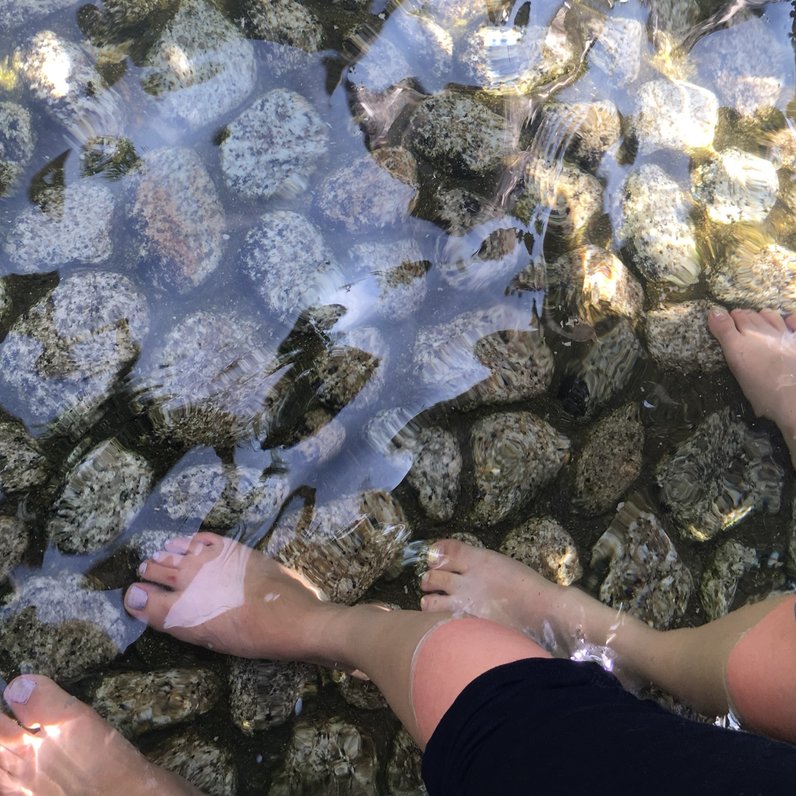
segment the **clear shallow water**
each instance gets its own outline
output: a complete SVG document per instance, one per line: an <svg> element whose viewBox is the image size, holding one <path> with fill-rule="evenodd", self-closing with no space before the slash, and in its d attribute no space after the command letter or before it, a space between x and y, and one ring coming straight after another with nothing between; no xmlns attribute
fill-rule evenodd
<svg viewBox="0 0 796 796"><path fill-rule="evenodd" d="M794 81L789 4L701 9L689 5L649 8L630 2L607 8L440 2L393 7L305 4L317 21L300 20L299 35L281 18L256 35L251 12L231 3L207 20L196 3L183 25L206 26L210 67L187 32L169 38L171 8L126 26L72 5L28 23L20 12L0 35L4 64L0 99L28 109L36 140L0 204L5 241L0 260L11 301L3 329L31 334L21 321L56 285L81 284L89 270L121 275L129 283L96 293L75 292L60 329L69 344L31 361L7 352L0 402L38 440L46 463L36 484L6 486L3 515L20 518L24 551L5 588L10 593L38 575L91 571L115 604L136 563L125 547L140 531L190 531L203 525L267 545L275 521L289 523L293 512L373 489L393 491L414 540L471 531L490 547L529 517L554 516L573 538L590 588L598 588L600 571L588 569L591 549L613 518L613 511L573 512L573 472L590 430L616 406L636 404L645 428L644 468L623 493L657 513L697 583L717 545L731 535L758 551L763 565L741 584L738 601L784 582L785 568L764 565L788 560L791 478L787 475L779 514L757 513L707 545L683 537L660 498L654 468L716 408L753 420L727 370L681 372L651 357L644 323L632 318L640 353L617 389L612 382L627 345L585 371L579 364L616 326L618 311L579 316L552 288L549 266L584 242L613 250L644 285L643 311L711 295L709 272L733 245L771 239L792 248L785 189L765 221L733 227L705 222L706 202L691 205L700 274L685 290L652 274L622 233L622 198L626 176L644 164L658 165L687 192L692 170L732 145L777 164L779 185L788 185L793 161L787 150ZM107 495L135 494L115 525L100 510L92 524L107 536L78 545L51 542L71 469L102 442L115 438L143 469L120 487L110 477ZM229 723L227 684L214 708L191 722L200 734L233 754L241 793L260 792L275 778L296 722L246 735ZM579 189L558 215L546 206L584 124L583 109L552 114L549 103L581 103L611 100L622 117L617 138L579 156L601 190L591 211ZM430 516L405 476L413 461L410 440L429 427L451 432L463 461L458 496L451 469L452 519ZM705 115L698 104L658 125L635 123L642 86L662 78L686 81L716 95L717 118L710 141L688 146L690 122ZM536 457L536 449L488 447L486 462L471 446L473 428L530 410L570 441L570 463ZM142 631L128 621L121 631L126 652L103 667L109 671L210 667L226 684L229 662ZM265 153L255 167L242 160L243 191L223 161L239 115L277 88L292 92L282 114L311 115L261 126ZM382 773L395 724L345 702L330 682L303 702L305 719L341 714L374 741ZM449 88L479 117L438 152L417 118L426 98ZM162 485L202 464L218 472L223 462L262 487L259 504L250 491L219 519L219 482L182 480L166 496ZM97 134L125 140L128 156L89 176L83 157ZM378 582L367 595L415 608L417 596L410 572ZM483 388L490 368L473 355L478 341L498 331L521 351L515 361L500 347L492 362L502 376ZM512 468L539 487L489 503L489 473ZM129 286L136 298L105 326L84 346L91 301L106 308ZM83 531L81 501L120 461L102 458L69 503ZM30 38L51 30L50 64L35 78ZM62 678L86 695L102 668L93 664ZM674 622L701 622L704 612L696 586ZM592 386L586 405L566 400L573 378ZM151 751L167 745L172 730L143 734L141 745ZM90 385L68 407L68 422L57 422L74 381ZM771 425L760 423L782 465L788 460ZM738 43L767 43L762 65ZM3 674L12 674L25 661L7 648ZM317 48L275 50L266 36ZM534 196L529 186L545 161L552 167ZM521 46L545 36L548 55ZM69 68L83 63L74 100ZM94 190L72 210L73 188ZM312 152L292 144L310 137L318 143ZM211 367L201 357L223 340ZM42 379L16 382L26 367ZM653 205L650 226L666 213ZM270 175L278 189L263 197ZM25 227L33 207L45 210ZM614 464L610 445L601 466ZM389 788L381 772L375 788Z"/></svg>

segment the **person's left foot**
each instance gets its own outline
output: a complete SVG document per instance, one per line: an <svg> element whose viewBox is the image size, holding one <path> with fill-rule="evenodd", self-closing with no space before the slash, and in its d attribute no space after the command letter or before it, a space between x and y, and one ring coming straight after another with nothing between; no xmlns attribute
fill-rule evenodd
<svg viewBox="0 0 796 796"><path fill-rule="evenodd" d="M12 796L109 796L114 793L129 796L183 796L200 793L181 778L151 764L128 742L93 710L61 689L50 678L34 675L24 675L15 679L5 690L4 697L18 721L0 714L0 794Z"/></svg>

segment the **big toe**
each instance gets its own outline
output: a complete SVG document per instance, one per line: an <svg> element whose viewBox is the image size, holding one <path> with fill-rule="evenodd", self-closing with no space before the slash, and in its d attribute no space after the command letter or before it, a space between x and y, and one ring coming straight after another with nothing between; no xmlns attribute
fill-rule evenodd
<svg viewBox="0 0 796 796"><path fill-rule="evenodd" d="M164 630L167 625L169 616L173 609L178 596L177 592L171 591L154 584L138 582L131 585L125 594L124 602L126 610L133 616L158 630Z"/></svg>
<svg viewBox="0 0 796 796"><path fill-rule="evenodd" d="M41 675L26 674L14 679L6 688L4 692L5 701L21 724L28 728L52 726L61 726L68 721L76 719L88 709L85 705L62 689L49 678Z"/></svg>
<svg viewBox="0 0 796 796"><path fill-rule="evenodd" d="M719 307L714 307L710 312L708 316L708 326L711 332L722 345L730 341L739 334L735 321L731 315L723 308Z"/></svg>

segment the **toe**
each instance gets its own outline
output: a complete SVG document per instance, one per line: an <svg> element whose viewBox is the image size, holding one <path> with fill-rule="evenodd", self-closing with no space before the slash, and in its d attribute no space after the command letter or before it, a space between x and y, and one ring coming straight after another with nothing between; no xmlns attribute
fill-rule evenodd
<svg viewBox="0 0 796 796"><path fill-rule="evenodd" d="M788 329L793 332L796 332L796 313L785 318L785 323Z"/></svg>
<svg viewBox="0 0 796 796"><path fill-rule="evenodd" d="M155 584L138 582L131 585L125 595L125 608L130 614L156 629L163 630L166 624L166 620L178 597L178 592L166 590Z"/></svg>
<svg viewBox="0 0 796 796"><path fill-rule="evenodd" d="M460 575L448 571L436 569L437 570L429 570L421 577L421 589L425 592L441 592L447 594L452 594L455 590L455 584Z"/></svg>
<svg viewBox="0 0 796 796"><path fill-rule="evenodd" d="M435 543L429 548L428 557L428 563L429 569L438 570L443 570L462 573L465 569L468 551L472 550L471 546L454 539L444 539Z"/></svg>
<svg viewBox="0 0 796 796"><path fill-rule="evenodd" d="M0 747L3 746L13 748L19 744L22 736L26 731L15 721L4 715L0 714Z"/></svg>
<svg viewBox="0 0 796 796"><path fill-rule="evenodd" d="M89 710L85 705L62 689L49 678L39 675L25 674L13 680L4 691L4 699L22 726L31 728L40 726L44 731L48 726L61 727L65 722L75 719Z"/></svg>
<svg viewBox="0 0 796 796"><path fill-rule="evenodd" d="M420 605L422 611L431 613L436 612L454 612L458 606L452 597L445 595L432 594L430 595L425 595L421 598Z"/></svg>
<svg viewBox="0 0 796 796"><path fill-rule="evenodd" d="M149 582L175 589L181 589L186 587L192 577L192 573L188 573L181 569L158 563L151 559L142 564L138 569L139 576Z"/></svg>
<svg viewBox="0 0 796 796"><path fill-rule="evenodd" d="M785 332L787 329L784 319L779 311L771 309L765 309L760 311L759 315L763 319L774 329L779 332Z"/></svg>
<svg viewBox="0 0 796 796"><path fill-rule="evenodd" d="M728 313L723 307L717 306L711 309L708 318L708 326L711 332L718 340L723 345L733 340L740 333L736 324L736 315Z"/></svg>

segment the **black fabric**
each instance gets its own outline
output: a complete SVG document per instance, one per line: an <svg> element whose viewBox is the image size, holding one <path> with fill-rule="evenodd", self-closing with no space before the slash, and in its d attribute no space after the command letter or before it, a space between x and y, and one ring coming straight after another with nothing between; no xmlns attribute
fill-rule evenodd
<svg viewBox="0 0 796 796"><path fill-rule="evenodd" d="M568 660L528 659L497 667L469 684L444 716L428 744L423 759L423 775L430 796L499 796L565 794L672 796L738 796L796 794L796 747L751 734L723 729L673 715L651 701L638 699L624 690L616 679L594 663L576 663Z"/></svg>

